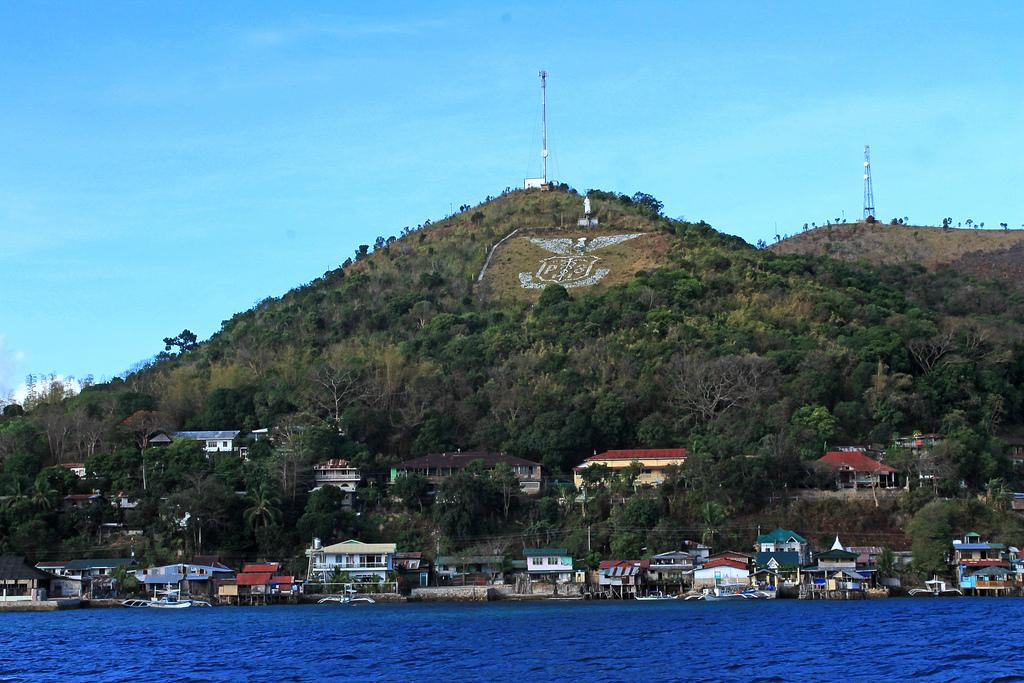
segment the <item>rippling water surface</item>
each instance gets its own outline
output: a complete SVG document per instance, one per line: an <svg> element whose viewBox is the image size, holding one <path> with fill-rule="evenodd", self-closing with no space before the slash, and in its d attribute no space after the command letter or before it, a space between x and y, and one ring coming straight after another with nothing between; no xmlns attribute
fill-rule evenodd
<svg viewBox="0 0 1024 683"><path fill-rule="evenodd" d="M707 604L703 603L574 602L422 605L296 606L170 610L134 609L82 610L53 613L0 614L0 681L279 681L368 680L449 681L478 680L564 681L699 680L785 681L794 680L891 680L1024 681L1024 599L967 599L848 601L844 602L775 601Z"/></svg>

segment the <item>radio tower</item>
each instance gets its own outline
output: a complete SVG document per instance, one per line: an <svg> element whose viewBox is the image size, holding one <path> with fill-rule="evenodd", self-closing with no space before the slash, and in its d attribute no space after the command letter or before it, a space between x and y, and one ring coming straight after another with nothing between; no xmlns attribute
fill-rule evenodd
<svg viewBox="0 0 1024 683"><path fill-rule="evenodd" d="M546 186L548 178L547 168L548 154L546 116L546 80L548 73L544 70L540 70L539 75L541 84L542 96L542 135L543 139L542 146L543 172L543 182Z"/></svg>
<svg viewBox="0 0 1024 683"><path fill-rule="evenodd" d="M864 200L863 217L865 221L874 217L875 213L870 161L870 149L869 145L865 145L864 150L864 176Z"/></svg>

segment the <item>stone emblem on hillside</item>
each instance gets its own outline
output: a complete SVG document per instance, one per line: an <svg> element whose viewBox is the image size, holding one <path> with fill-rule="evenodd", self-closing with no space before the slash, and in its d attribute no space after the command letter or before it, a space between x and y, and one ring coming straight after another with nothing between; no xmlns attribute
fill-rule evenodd
<svg viewBox="0 0 1024 683"><path fill-rule="evenodd" d="M519 276L521 286L526 289L538 289L555 282L567 288L573 288L593 285L610 273L609 269L597 267L601 258L590 253L592 252L639 237L644 233L632 233L594 237L540 239L531 237L530 242L551 252L556 255L541 260L538 270L533 273L521 272Z"/></svg>

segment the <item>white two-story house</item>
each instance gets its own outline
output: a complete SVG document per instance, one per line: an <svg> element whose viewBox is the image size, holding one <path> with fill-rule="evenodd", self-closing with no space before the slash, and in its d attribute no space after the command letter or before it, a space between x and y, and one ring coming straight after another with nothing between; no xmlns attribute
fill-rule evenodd
<svg viewBox="0 0 1024 683"><path fill-rule="evenodd" d="M243 455L242 449L239 443L240 430L228 431L181 431L172 433L171 437L175 439L189 439L199 442L208 457L217 454L238 452Z"/></svg>
<svg viewBox="0 0 1024 683"><path fill-rule="evenodd" d="M355 497L356 488L362 478L359 469L351 465L346 459L332 459L314 466L314 487L311 491L316 491L326 486L332 486L340 490L343 494L343 506L352 507Z"/></svg>
<svg viewBox="0 0 1024 683"><path fill-rule="evenodd" d="M397 547L395 543L364 543L354 539L322 547L319 539L314 539L312 546L306 551L309 558L308 581L325 583L330 581L336 572L341 574L343 581L355 583L368 583L384 582L388 580L388 574L394 570L394 557Z"/></svg>
<svg viewBox="0 0 1024 683"><path fill-rule="evenodd" d="M566 548L526 548L523 553L527 563L527 575L534 580L553 580L559 583L566 583L574 581L573 559Z"/></svg>

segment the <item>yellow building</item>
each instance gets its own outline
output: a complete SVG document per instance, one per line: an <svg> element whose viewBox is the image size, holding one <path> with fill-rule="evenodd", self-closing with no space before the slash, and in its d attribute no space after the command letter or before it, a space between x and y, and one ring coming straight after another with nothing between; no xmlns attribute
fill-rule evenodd
<svg viewBox="0 0 1024 683"><path fill-rule="evenodd" d="M638 484L657 486L665 481L664 469L668 467L681 465L686 461L687 453L686 448L674 448L670 449L641 449L611 450L589 457L578 467L574 471L574 484L579 489L583 483L582 473L588 466L603 465L614 471L627 468L634 462L640 463L641 471L636 481Z"/></svg>

